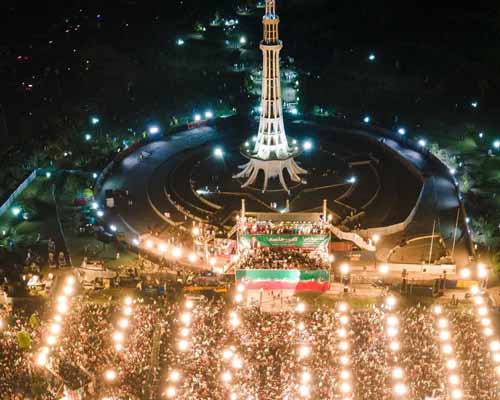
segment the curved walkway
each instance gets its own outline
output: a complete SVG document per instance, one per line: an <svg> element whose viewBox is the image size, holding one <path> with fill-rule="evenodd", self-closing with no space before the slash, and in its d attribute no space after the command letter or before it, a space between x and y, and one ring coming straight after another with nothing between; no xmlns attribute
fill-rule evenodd
<svg viewBox="0 0 500 400"><path fill-rule="evenodd" d="M162 232L171 224L188 222L185 215L181 212L175 198L164 199L170 194L164 191L165 182L169 179L169 168L162 170L161 166L175 160L172 164L173 168L182 168L183 160L181 155L183 151L223 140L226 133L211 127L201 127L195 129L184 131L148 144L123 159L114 170L112 175L104 182L98 198L104 205L104 192L108 189L127 189L133 199L133 206L119 203L113 212L108 211L104 217L107 224L115 224L128 240L135 238L138 232L143 232L153 229ZM407 238L430 234L435 220L436 224L436 232L442 236L448 249L452 247L456 218L459 208L461 216L456 236L455 255L458 267L467 265L472 252L463 209L453 177L442 164L424 149L419 149L415 143L396 137L391 132L372 127L351 126L342 121L336 121L335 126L326 128L349 132L364 137L370 141L375 148L390 153L423 181L421 200L414 209L414 216L403 231L384 236L377 245L377 258L383 261L392 249ZM364 205L369 201L367 208L372 214L374 208L388 206L391 210L384 210L385 215L393 214L392 210L398 203L393 204L392 208L388 204L379 205L371 196L366 196L365 202L360 202L357 206ZM322 132L326 126L317 123L301 121L301 128L309 127ZM141 161L139 156L143 151L151 155ZM402 186L397 183L391 190L398 191ZM230 136L235 133L228 129ZM292 130L296 130L298 125L294 125ZM394 170L390 169L386 173L390 174ZM383 193L386 197L392 193ZM199 205L206 209L208 205Z"/></svg>

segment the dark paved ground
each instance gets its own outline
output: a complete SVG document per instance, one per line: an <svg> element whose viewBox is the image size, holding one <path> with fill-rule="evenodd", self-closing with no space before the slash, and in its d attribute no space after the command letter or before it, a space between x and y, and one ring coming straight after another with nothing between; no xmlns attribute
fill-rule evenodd
<svg viewBox="0 0 500 400"><path fill-rule="evenodd" d="M290 204L297 209L320 208L322 198L328 197L330 210L338 217L338 224L350 230L360 223L362 229L385 226L401 222L411 213L422 187L423 194L414 219L405 231L384 237L377 245L377 258L384 260L393 248L406 238L430 234L435 220L436 232L443 236L447 248L451 250L459 200L453 178L443 166L410 143L394 139L384 132L348 127L301 122L287 125L288 134L300 140L312 139L315 147L311 154L303 154L298 160L304 167L331 175L330 181L335 184L331 189L308 192L297 190ZM231 213L227 210L221 211L201 200L192 190L204 186L202 179L206 179L209 184L230 185L231 191L238 186L230 177L239 163L243 160L239 154L230 151L232 145L241 142L254 127L240 120L226 120L216 127L203 127L179 133L151 143L125 158L103 185L100 199L106 189L127 188L135 202L131 207L124 200L116 209L105 216L108 224L113 223L130 238L153 228L168 232L169 223L190 224L187 213L206 220L223 221ZM465 215L461 212L454 255L459 266L467 265L470 245L465 226ZM241 195L230 196L212 193L204 198L216 204L238 208ZM420 262L427 249L422 245L408 247L408 261ZM265 197L249 191L246 196L256 197L255 206L266 210ZM214 160L212 154L214 146L221 146L226 152L225 160ZM348 218L351 213L362 212L359 219L352 221ZM330 158L331 164L324 160L318 164L318 153ZM356 176L356 183L346 183L349 176ZM318 178L308 177L312 182ZM144 159L139 159L142 151ZM200 159L195 156L199 151Z"/></svg>

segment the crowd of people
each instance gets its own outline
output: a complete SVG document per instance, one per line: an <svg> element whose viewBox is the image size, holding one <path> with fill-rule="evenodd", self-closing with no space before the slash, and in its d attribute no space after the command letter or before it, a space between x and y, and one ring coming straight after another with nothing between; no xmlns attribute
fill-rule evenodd
<svg viewBox="0 0 500 400"><path fill-rule="evenodd" d="M232 392L244 398L288 399L293 398L339 399L340 373L345 367L340 364L339 314L330 308L321 307L311 312L299 313L290 311L270 313L262 312L255 308L236 310L223 302L212 302L195 310L191 334L192 347L184 354L171 347L164 362L182 371L183 381L179 389L179 397L192 399L229 398ZM435 315L428 307L414 306L395 312L399 319L401 348L396 358L397 364L403 371L403 381L408 389L407 397L413 400L444 400L447 396L447 383L446 362L441 353ZM394 390L393 382L394 354L389 346L390 340L385 330L388 313L384 307L375 306L369 310L349 312L350 318L346 337L349 344L352 396L357 399L383 400L393 398ZM500 399L500 389L486 344L482 339L473 315L453 309L449 311L452 335L457 348L456 357L459 363L458 373L463 379L464 399ZM310 377L307 395L301 394L302 378L307 373ZM235 328L228 327L228 322L235 311L241 323ZM300 347L309 347L307 356L301 357ZM231 372L231 381L224 380L226 370ZM231 362L236 359L241 361L238 367Z"/></svg>
<svg viewBox="0 0 500 400"><path fill-rule="evenodd" d="M457 354L464 379L464 383L468 393L473 394L474 399L481 400L500 399L500 389L498 381L498 377L495 372L495 366L493 365L491 357L492 353L486 350L489 346L479 328L479 324L472 312L463 310L453 313L452 318L452 323L456 328L458 333L456 343Z"/></svg>
<svg viewBox="0 0 500 400"><path fill-rule="evenodd" d="M240 226L241 231L251 234L280 234L303 235L313 235L326 234L327 230L325 224L322 222L296 221L270 221L249 219Z"/></svg>
<svg viewBox="0 0 500 400"><path fill-rule="evenodd" d="M276 269L291 270L295 269L304 270L309 270L328 269L328 264L324 254L318 251L313 252L302 249L288 249L277 247L258 247L248 250L246 255L242 256L238 262L238 268L243 269Z"/></svg>
<svg viewBox="0 0 500 400"><path fill-rule="evenodd" d="M441 358L439 344L437 340L438 332L436 328L436 322L428 308L418 306L402 310L400 314L402 327L401 340L402 338L402 347L405 351L402 360L402 366L406 372L407 380L411 383L410 388L411 398L418 399L425 399L433 394L439 392L444 393L444 389L440 388L446 380L446 375L445 364Z"/></svg>
<svg viewBox="0 0 500 400"><path fill-rule="evenodd" d="M13 314L0 312L0 400L23 400L31 393L32 387L32 381L30 371L30 361L31 357L27 349L23 349L19 346L18 337L19 333L27 333L32 340L38 340L41 334L40 326L31 326L29 323L29 315L21 311L17 311Z"/></svg>
<svg viewBox="0 0 500 400"><path fill-rule="evenodd" d="M121 315L122 303L106 302L102 304L91 304L79 300L74 305L73 311L65 324L67 328L63 339L63 351L56 354L60 375L70 389L84 388L89 398L96 395L114 398L132 398L150 400L157 399L157 394L153 389L157 384L159 369L151 365L151 356L154 344L154 331L160 328L169 310L168 304L160 307L153 303L137 303L132 306L133 310L123 341L119 343L123 348L117 350L113 336L117 329L117 324ZM116 380L108 380L105 376L107 370L116 371Z"/></svg>
<svg viewBox="0 0 500 400"><path fill-rule="evenodd" d="M342 322L337 307L309 306L300 312L294 307L287 311L263 312L260 308L241 307L221 296L193 304L187 309L185 300L162 302L135 300L121 349L117 351L113 337L123 306L122 299L94 303L82 296L75 296L65 320L59 343L51 352L50 373L37 365L34 356L43 340L45 327L33 327L27 316L14 315L3 325L0 343L0 400L22 400L33 394L33 375L45 380L41 400L56 399L56 388L64 387L68 390L80 389L84 399L104 398L152 400L165 397L172 371L179 372L175 397L196 400L231 398L232 393L246 399L289 399L293 398L338 399L341 383L340 372L347 368L351 375L349 382L354 399L381 400L392 398L394 358L386 331L387 309L382 306L373 306L368 309L345 311L350 320ZM414 306L391 311L399 320L399 340L402 346L396 358L404 373L403 379L412 400L445 399L447 394L447 377L446 362L441 351L436 317L428 307ZM464 394L476 400L490 400L500 398L500 388L486 340L472 311L451 308L444 310L450 321L450 329ZM33 342L31 349L21 350L18 343L17 332L29 332ZM340 358L346 352L351 360L347 365L341 365ZM104 378L108 369L116 371L116 377L111 380ZM340 348L341 341L348 341L348 350ZM182 349L179 345L183 337L189 345ZM191 315L186 323L186 310ZM340 328L345 329L341 340Z"/></svg>

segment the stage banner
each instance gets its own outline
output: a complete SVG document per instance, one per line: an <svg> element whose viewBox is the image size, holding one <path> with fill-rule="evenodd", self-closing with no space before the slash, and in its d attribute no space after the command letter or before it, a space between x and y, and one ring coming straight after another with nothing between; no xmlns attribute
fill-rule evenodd
<svg viewBox="0 0 500 400"><path fill-rule="evenodd" d="M236 271L235 275L237 283L243 283L247 289L260 290L294 290L297 292L307 291L322 292L329 290L329 272L325 270L284 270L262 269L245 269Z"/></svg>
<svg viewBox="0 0 500 400"><path fill-rule="evenodd" d="M316 248L329 245L330 239L330 235L303 235L281 234L272 235L260 234L253 235L249 234L242 234L238 236L238 244L240 249L252 248L252 242L254 241L263 247L289 247L312 248Z"/></svg>

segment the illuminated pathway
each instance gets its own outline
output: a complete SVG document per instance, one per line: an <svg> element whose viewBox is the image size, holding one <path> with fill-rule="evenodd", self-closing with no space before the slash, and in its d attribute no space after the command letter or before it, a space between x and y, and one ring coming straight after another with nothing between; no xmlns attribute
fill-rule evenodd
<svg viewBox="0 0 500 400"><path fill-rule="evenodd" d="M350 399L353 390L352 385L352 372L350 368L351 362L351 316L348 304L346 303L340 303L337 308L338 310L338 315L339 327L337 331L338 343L337 345L338 349L338 354L337 358L338 362L338 374L339 378L337 382L337 390L341 397L346 400Z"/></svg>
<svg viewBox="0 0 500 400"><path fill-rule="evenodd" d="M453 342L462 340L460 337L454 338L452 334L452 330L453 328L442 306L437 305L433 307L433 312L435 316L435 322L437 329L438 339L440 343L441 354L444 361L447 372L445 379L442 383L446 386L449 397L454 400L458 400L463 398L463 379L461 379L460 374L462 371L463 361L458 356Z"/></svg>
<svg viewBox="0 0 500 400"><path fill-rule="evenodd" d="M237 349L241 349L240 337L241 329L248 329L242 324L239 305L243 300L245 289L240 283L237 287L237 292L235 296L233 307L228 311L227 326L223 340L224 349L222 355L223 361L223 367L220 373L221 378L226 388L226 396L231 400L236 400L242 398L247 398L250 394L244 386L242 381L246 378L245 360L243 356L239 354Z"/></svg>
<svg viewBox="0 0 500 400"><path fill-rule="evenodd" d="M60 341L60 336L63 330L64 325L64 321L71 308L71 301L72 297L75 293L75 289L76 279L71 275L65 278L63 289L60 294L56 297L55 308L56 312L52 318L50 325L45 334L45 341L46 345L41 348L37 354L36 359L37 366L53 368L53 366L50 357L53 352L57 351L57 346Z"/></svg>
<svg viewBox="0 0 500 400"><path fill-rule="evenodd" d="M192 312L194 305L192 301L188 301L183 304L181 312L179 316L179 321L177 341L177 350L182 358L186 352L189 351L191 330L190 330L192 319ZM178 394L178 386L185 378L185 371L175 363L170 369L166 380L167 382L167 387L165 388L164 395L168 398L176 398Z"/></svg>
<svg viewBox="0 0 500 400"><path fill-rule="evenodd" d="M405 382L405 374L400 365L400 354L402 350L400 340L400 319L396 312L397 299L390 295L385 300L384 308L388 311L385 315L385 335L387 344L390 352L389 361L391 368L391 372L393 396L395 398L407 398L408 392L408 388Z"/></svg>

